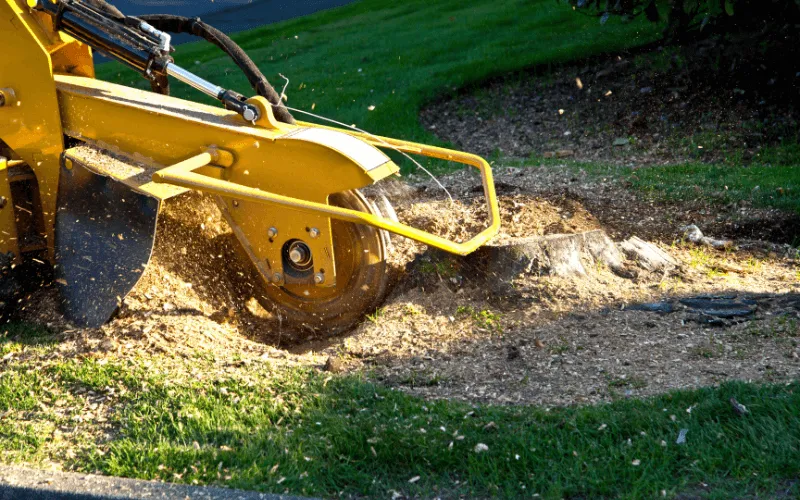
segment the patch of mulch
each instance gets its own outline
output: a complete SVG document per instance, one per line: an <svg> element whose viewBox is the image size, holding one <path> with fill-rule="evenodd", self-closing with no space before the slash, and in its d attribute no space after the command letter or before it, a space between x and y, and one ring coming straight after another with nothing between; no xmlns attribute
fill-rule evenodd
<svg viewBox="0 0 800 500"><path fill-rule="evenodd" d="M799 47L793 35L769 32L708 39L683 46L668 46L644 53L631 52L599 58L544 73L539 70L495 80L484 86L465 90L454 96L444 96L424 109L420 117L424 125L439 137L465 150L487 156L498 152L509 157L527 157L533 154L583 160L613 160L636 166L667 163L683 159L714 161L739 156L744 163L757 158L762 147L788 142L798 142L800 111L800 69L797 65Z"/></svg>
<svg viewBox="0 0 800 500"><path fill-rule="evenodd" d="M191 193L170 202L160 220L153 261L137 287L125 298L117 316L99 330L73 328L57 315L57 300L52 291L41 291L25 302L24 319L44 323L59 334L58 356L144 357L167 354L189 367L199 352L234 363L268 363L276 367L310 366L339 373L366 372L381 382L426 397L509 404L562 405L652 394L675 388L701 386L733 378L776 381L798 376L797 325L791 306L761 306L753 318L720 326L689 320L690 310L667 315L624 309L626 305L710 294L770 294L787 297L800 291L796 251L788 245L737 239L738 249L720 251L684 243L679 226L685 222L697 223L708 236L723 237L712 229L718 214L689 211L680 219L678 205L668 210L639 200L617 182L553 167L549 168L496 168L503 228L499 239L603 229L615 239L627 234L650 238L681 263L680 269L666 273L645 273L627 279L598 264L584 276L520 275L510 283L516 299L510 300L475 281L408 265L425 247L399 238L392 238L398 283L382 308L347 335L301 342L276 328L254 298L252 286L230 255L230 234L212 200ZM412 179L410 184L390 183L383 186L402 219L459 239L470 237L488 222L475 173L464 171L441 178L456 200L448 202L429 179ZM408 286L423 272L433 272L418 286ZM26 356L37 356L37 350L26 350Z"/></svg>

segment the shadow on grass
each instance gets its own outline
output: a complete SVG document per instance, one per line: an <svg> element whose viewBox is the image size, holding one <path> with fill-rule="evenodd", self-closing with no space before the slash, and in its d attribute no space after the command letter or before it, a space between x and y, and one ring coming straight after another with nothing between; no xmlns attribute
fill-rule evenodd
<svg viewBox="0 0 800 500"><path fill-rule="evenodd" d="M135 384L113 418L119 434L108 443L107 452L77 460L76 466L109 474L181 482L220 483L240 488L330 496L343 492L348 495L387 496L393 489L409 496L428 496L440 490L452 495L528 497L537 492L546 496L652 497L664 490L672 494L705 484L711 493L718 487L741 494L775 489L781 480L798 477L800 430L800 396L797 383L775 386L727 383L718 388L676 392L642 401L628 400L591 407L544 410L539 408L475 406L449 402L428 402L351 377L327 379L316 373L295 371L276 375L250 387L241 380L223 379L213 382L172 382L145 377L149 391ZM747 403L749 413L741 417L731 408L730 397ZM681 429L687 429L685 444L675 444Z"/></svg>
<svg viewBox="0 0 800 500"><path fill-rule="evenodd" d="M15 322L7 322L0 330L0 351L11 342L21 345L28 346L48 346L56 344L59 341L55 335L43 326L27 322Z"/></svg>
<svg viewBox="0 0 800 500"><path fill-rule="evenodd" d="M163 356L122 360L85 358L58 361L43 368L36 361L8 366L0 380L0 410L12 413L1 424L7 430L39 420L50 422L49 430L33 427L0 435L3 448L45 453L54 427L87 437L67 462L72 469L120 476L320 496L391 496L393 490L407 496L531 497L535 492L546 497L652 497L661 495L742 496L798 489L792 481L800 475L800 383L770 385L727 382L718 387L672 392L641 400L627 399L591 406L551 408L532 406L473 405L452 401L429 401L377 385L358 375L334 376L303 368L272 369L267 363L250 364L235 370L206 359L184 360ZM20 344L41 345L52 343L52 337L22 324L8 328ZM62 417L45 409L60 393L79 398L84 409ZM106 407L111 431L85 408ZM746 405L748 412L742 415L732 407L731 397ZM676 443L682 429L686 429L686 443Z"/></svg>

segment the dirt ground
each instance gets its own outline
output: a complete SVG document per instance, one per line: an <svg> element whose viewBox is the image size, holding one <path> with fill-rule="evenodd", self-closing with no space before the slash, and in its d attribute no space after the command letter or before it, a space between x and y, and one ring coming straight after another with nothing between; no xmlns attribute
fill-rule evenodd
<svg viewBox="0 0 800 500"><path fill-rule="evenodd" d="M598 161L608 161L638 167L690 159L709 161L727 160L747 164L769 146L797 142L797 124L800 117L800 81L795 64L798 47L777 35L764 42L762 33L709 39L681 46L650 47L555 68L551 71L539 69L498 78L483 87L464 89L454 96L447 96L423 110L420 120L436 135L466 150L483 155L501 154L508 157L527 157L533 154Z"/></svg>
<svg viewBox="0 0 800 500"><path fill-rule="evenodd" d="M221 359L316 367L338 372L365 371L377 381L424 397L513 404L560 405L658 393L665 390L714 384L727 379L784 381L800 375L798 316L800 309L797 252L788 245L761 241L753 236L769 236L769 212L729 213L653 204L639 199L610 179L600 179L566 168L498 168L495 172L501 202L503 229L497 245L515 238L603 229L617 242L634 235L654 242L681 263L670 272L640 273L634 278L619 276L600 263L590 263L583 276L541 276L522 273L511 280L509 293L498 294L495 288L438 265L425 265L425 248L393 236L393 261L396 283L384 306L349 334L327 339L300 340L274 327L232 256L229 231L212 200L189 194L170 203L160 220L154 257L146 273L113 320L99 330L77 330L60 319L53 290L39 292L25 303L25 319L37 321L60 333L60 356L145 356L156 351L190 359L198 349ZM485 224L487 219L476 176L463 171L442 178L458 201L447 202L428 179L388 183L384 190L394 202L401 219L453 238L466 238ZM754 311L750 315L717 321L688 307L679 299L706 295L734 297ZM735 248L718 250L682 242L680 226L694 222L711 236L734 238ZM667 301L672 313L625 309L629 305ZM762 227L765 233L736 229Z"/></svg>

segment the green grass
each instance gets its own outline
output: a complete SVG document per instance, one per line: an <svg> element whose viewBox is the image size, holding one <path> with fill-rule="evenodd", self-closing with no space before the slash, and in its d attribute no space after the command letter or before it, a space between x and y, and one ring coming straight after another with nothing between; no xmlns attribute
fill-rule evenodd
<svg viewBox="0 0 800 500"><path fill-rule="evenodd" d="M280 73L292 80L287 91L289 105L321 114L349 124L353 123L374 133L425 142L439 142L419 125L418 111L425 102L490 77L541 65L545 67L606 52L621 50L657 40L661 26L641 20L627 23L614 18L602 27L596 19L575 14L568 5L551 0L479 0L468 2L453 0L390 2L386 0L363 0L354 4L330 11L237 34L233 38L247 51L278 91L285 85ZM207 42L178 46L176 57L178 63L218 84L248 94L253 94L245 79L226 56ZM98 77L121 83L149 87L141 77L114 62L98 66ZM177 82L173 84L173 95L204 101L205 97Z"/></svg>
<svg viewBox="0 0 800 500"><path fill-rule="evenodd" d="M514 0L461 2L457 0L390 2L383 0L365 0L340 8L234 35L279 91L284 84L281 73L292 80L287 90L289 106L305 109L381 134L436 144L441 142L420 126L418 111L426 102L494 77L539 66L545 75L550 67L603 53L623 50L657 40L662 26L642 21L626 22L616 18L601 26L596 19L575 14L568 5L550 0ZM800 211L799 173L800 149L795 143L761 150L747 166L743 166L737 144L713 135L686 139L684 146L696 148L698 161L638 172L632 179L634 187L662 198L682 200L700 197L723 203L750 199L754 205ZM252 93L243 76L219 50L205 42L178 46L177 62L214 82L247 94ZM115 62L98 65L99 78L146 88L148 82ZM712 149L724 149L726 161L716 166L702 163L703 156ZM208 102L205 97L175 81L173 95ZM662 62L647 60L657 68L668 63L669 49ZM414 167L403 161L404 171Z"/></svg>
<svg viewBox="0 0 800 500"><path fill-rule="evenodd" d="M712 497L775 491L800 475L800 383L784 385L726 384L719 388L676 392L645 400L626 399L596 406L557 408L470 405L445 401L426 401L373 384L358 376L332 376L309 369L273 369L258 360L237 369L204 355L191 360L162 357L129 360L51 359L43 364L43 358L7 361L0 379L0 441L4 462L38 463L56 459L77 470L130 477L332 497L345 496L391 497L393 490L411 496L494 496L528 498L537 493L548 498L577 497L641 498L692 492L705 483ZM736 416L727 399L734 397L749 408L750 415ZM688 429L687 444L677 445L675 439L682 428ZM612 380L609 385L620 389L638 382ZM19 351L30 346L14 342ZM479 443L489 450L477 453Z"/></svg>
<svg viewBox="0 0 800 500"><path fill-rule="evenodd" d="M694 161L635 169L610 162L592 162L547 158L532 156L516 165L512 162L502 162L513 166L536 165L583 170L595 177L619 178L644 195L658 200L679 201L701 200L720 206L743 202L747 205L759 208L773 208L800 213L800 149L792 145L765 148L746 165L740 160L733 162L705 163Z"/></svg>
<svg viewBox="0 0 800 500"><path fill-rule="evenodd" d="M770 207L800 212L800 164L738 166L713 164L688 163L663 167L640 169L629 176L634 188L660 198L683 200L701 199L721 204L745 201L757 207Z"/></svg>

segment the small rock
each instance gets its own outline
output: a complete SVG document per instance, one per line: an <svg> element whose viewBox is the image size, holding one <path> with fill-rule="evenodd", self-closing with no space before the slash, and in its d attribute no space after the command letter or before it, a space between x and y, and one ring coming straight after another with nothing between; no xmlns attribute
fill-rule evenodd
<svg viewBox="0 0 800 500"><path fill-rule="evenodd" d="M489 449L487 445L483 443L479 443L475 446L474 451L476 453L480 453L485 452Z"/></svg>
<svg viewBox="0 0 800 500"><path fill-rule="evenodd" d="M733 397L731 397L729 401L731 405L734 410L738 415L743 416L749 413L749 411L746 407L746 406L740 403Z"/></svg>
<svg viewBox="0 0 800 500"><path fill-rule="evenodd" d="M665 314L672 313L674 309L673 305L669 302L657 302L655 303L650 303L634 304L625 306L623 310L630 311L634 311L655 312Z"/></svg>
<svg viewBox="0 0 800 500"><path fill-rule="evenodd" d="M640 88L640 93L643 94L648 94L652 93L653 89L652 87L647 86L645 87Z"/></svg>
<svg viewBox="0 0 800 500"><path fill-rule="evenodd" d="M169 312L174 310L175 308L175 306L173 304L169 303L164 303L162 307L165 312Z"/></svg>
<svg viewBox="0 0 800 500"><path fill-rule="evenodd" d="M345 366L343 362L340 358L333 356L329 356L324 366L324 370L333 373L340 373L345 370Z"/></svg>
<svg viewBox="0 0 800 500"><path fill-rule="evenodd" d="M725 249L730 248L733 244L733 242L729 240L723 240L711 238L703 235L700 229L695 225L689 225L681 228L684 232L684 236L691 242L698 244L702 244L719 249Z"/></svg>
<svg viewBox="0 0 800 500"><path fill-rule="evenodd" d="M627 138L616 138L613 142L614 147L615 146L624 146L630 144L630 140Z"/></svg>
<svg viewBox="0 0 800 500"><path fill-rule="evenodd" d="M565 158L574 156L574 151L569 149L562 149L564 150L559 150L555 152L555 157L558 158Z"/></svg>

